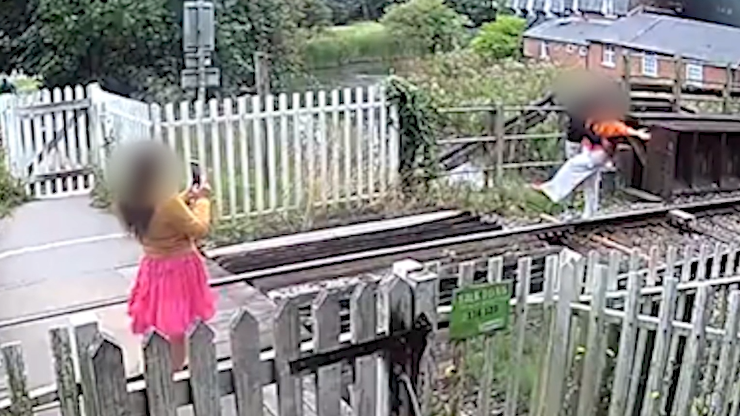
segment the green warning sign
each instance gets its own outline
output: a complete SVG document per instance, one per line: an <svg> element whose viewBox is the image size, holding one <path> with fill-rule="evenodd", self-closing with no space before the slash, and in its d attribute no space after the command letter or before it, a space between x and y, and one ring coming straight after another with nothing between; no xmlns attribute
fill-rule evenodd
<svg viewBox="0 0 740 416"><path fill-rule="evenodd" d="M497 283L491 284L469 286L455 291L452 306L452 311L450 317L450 338L454 340L461 340L506 329L509 323L509 319L511 292L510 283Z"/></svg>

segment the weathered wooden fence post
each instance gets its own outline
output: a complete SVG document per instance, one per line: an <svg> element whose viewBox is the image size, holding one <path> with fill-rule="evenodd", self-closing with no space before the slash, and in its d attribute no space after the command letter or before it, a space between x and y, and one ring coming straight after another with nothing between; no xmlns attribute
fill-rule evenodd
<svg viewBox="0 0 740 416"><path fill-rule="evenodd" d="M77 361L79 369L79 375L81 390L83 396L84 414L87 416L94 416L98 414L98 403L97 392L95 388L96 383L93 370L90 359L90 349L93 344L99 340L100 336L99 328L96 316L87 314L77 318L77 323L73 322L74 329L75 343L77 354Z"/></svg>
<svg viewBox="0 0 740 416"><path fill-rule="evenodd" d="M50 330L50 340L52 348L57 385L57 389L62 416L80 416L79 392L75 372L75 367L72 352L72 345L70 337L69 328L65 327L54 328Z"/></svg>
<svg viewBox="0 0 740 416"><path fill-rule="evenodd" d="M298 359L300 350L300 322L297 307L293 301L287 300L280 304L275 318L273 332L275 356L275 370L277 378L278 407L280 416L301 416L303 399L302 388L302 377L291 374L290 361Z"/></svg>
<svg viewBox="0 0 740 416"><path fill-rule="evenodd" d="M377 295L378 285L362 283L355 288L350 300L350 326L353 343L361 343L370 341L376 337L378 326L378 302ZM378 389L378 353L367 357L359 357L355 362L355 383L352 387L351 405L356 416L376 416Z"/></svg>
<svg viewBox="0 0 740 416"><path fill-rule="evenodd" d="M438 275L428 270L423 271L410 273L406 279L411 286L414 298L414 316L415 320L425 319L429 326L430 331L422 343L423 347L419 350L413 350L414 355L413 360L414 369L411 375L419 401L422 415L430 415L433 393L437 372L437 352L435 335L438 325L437 305L438 301Z"/></svg>
<svg viewBox="0 0 740 416"><path fill-rule="evenodd" d="M638 331L638 322L640 291L642 287L642 281L637 269L639 255L635 250L630 257L630 268L627 287L628 293L624 308L625 313L622 324L619 345L619 354L614 374L614 379L609 411L609 416L624 416L628 405L627 400L629 392L630 377L633 364L633 356L635 349L634 339Z"/></svg>
<svg viewBox="0 0 740 416"><path fill-rule="evenodd" d="M11 414L15 416L32 416L33 412L32 405L29 396L25 364L23 358L23 351L19 342L13 342L2 346L2 363L6 370L7 382L10 391L11 407Z"/></svg>
<svg viewBox="0 0 740 416"><path fill-rule="evenodd" d="M128 396L122 349L113 341L105 337L101 337L90 346L87 364L92 370L95 383L94 388L99 406L96 416L125 416L131 414L130 401Z"/></svg>
<svg viewBox="0 0 740 416"><path fill-rule="evenodd" d="M559 277L560 284L558 294L558 300L550 336L547 342L548 363L547 378L540 386L542 390L540 397L544 398L538 405L536 416L542 416L559 414L563 398L565 381L567 373L567 361L569 337L571 322L571 302L576 298L575 289L575 279L573 263L569 262L560 266Z"/></svg>
<svg viewBox="0 0 740 416"><path fill-rule="evenodd" d="M504 153L505 141L505 118L504 107L500 104L496 104L494 130L496 139L495 144L495 175L496 183L500 184L503 178Z"/></svg>
<svg viewBox="0 0 740 416"><path fill-rule="evenodd" d="M234 388L236 395L236 407L238 416L263 416L263 397L260 373L261 369L260 362L260 334L258 321L245 310L241 309L232 320L230 327L230 338L232 354Z"/></svg>

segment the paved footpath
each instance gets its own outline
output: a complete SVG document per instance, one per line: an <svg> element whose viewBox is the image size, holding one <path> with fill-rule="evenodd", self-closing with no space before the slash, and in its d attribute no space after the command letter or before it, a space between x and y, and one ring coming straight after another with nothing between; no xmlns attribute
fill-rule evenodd
<svg viewBox="0 0 740 416"><path fill-rule="evenodd" d="M11 319L86 303L119 297L127 293L134 276L136 263L141 252L136 242L124 236L119 223L113 216L90 207L87 196L62 199L31 202L17 209L12 217L0 220L0 322ZM22 344L31 389L53 383L53 368L47 330L55 326L68 325L73 317L68 316L0 329L0 344L19 340ZM124 348L128 374L140 370L139 340L129 333L125 305L94 311L102 329L114 336ZM235 307L220 296L219 309ZM0 367L0 391L4 385L4 372Z"/></svg>

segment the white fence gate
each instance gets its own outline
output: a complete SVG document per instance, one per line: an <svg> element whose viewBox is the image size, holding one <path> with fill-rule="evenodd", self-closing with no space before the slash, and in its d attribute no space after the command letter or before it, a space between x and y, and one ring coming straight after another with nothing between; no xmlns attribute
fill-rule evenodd
<svg viewBox="0 0 740 416"><path fill-rule="evenodd" d="M86 88L82 87L48 90L29 96L0 99L1 127L7 140L8 155L13 173L27 181L30 190L36 197L47 198L88 192L94 183L90 167L96 164L104 168L111 147L128 141L154 138L168 144L183 162L185 175L190 160L199 160L213 186L220 217L253 216L313 206L327 207L383 197L393 190L397 181L399 146L397 111L386 101L382 88L376 87L261 96L246 96L233 99L172 103L164 105L148 104L106 92L93 83Z"/></svg>
<svg viewBox="0 0 740 416"><path fill-rule="evenodd" d="M26 181L28 191L33 196L39 198L61 197L88 193L93 185L93 177L89 168L92 162L91 154L97 142L91 140L90 125L91 102L97 86L92 85L86 88L82 86L59 88L14 96L10 95L3 96L0 107L3 121L1 126L10 169L14 175Z"/></svg>

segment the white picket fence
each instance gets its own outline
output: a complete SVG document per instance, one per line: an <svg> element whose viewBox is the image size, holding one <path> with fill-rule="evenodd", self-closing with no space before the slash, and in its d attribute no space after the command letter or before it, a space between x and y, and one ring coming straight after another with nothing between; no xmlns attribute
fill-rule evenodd
<svg viewBox="0 0 740 416"><path fill-rule="evenodd" d="M382 88L378 87L261 96L246 96L232 99L159 104L150 104L108 93L95 84L85 87L46 90L32 95L0 99L3 137L7 137L8 157L14 173L27 181L30 191L39 199L89 192L94 183L90 166L97 164L105 170L108 158L119 144L137 140L156 139L168 144L182 160L184 174L188 175L189 161L198 160L213 186L220 217L252 216L308 207L327 207L384 197L394 189L397 180L399 145L397 112L386 100Z"/></svg>

